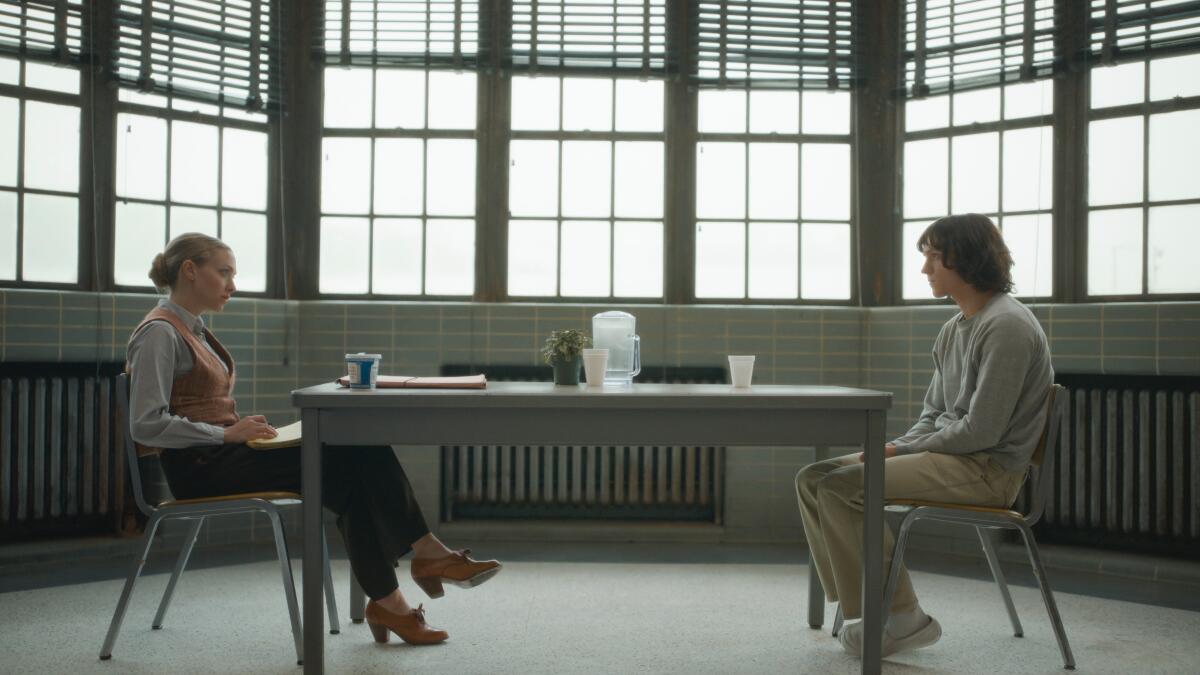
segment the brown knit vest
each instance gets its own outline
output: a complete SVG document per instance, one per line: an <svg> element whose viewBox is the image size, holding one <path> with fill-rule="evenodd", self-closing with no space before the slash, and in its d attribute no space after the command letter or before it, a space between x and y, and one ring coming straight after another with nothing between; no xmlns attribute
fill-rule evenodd
<svg viewBox="0 0 1200 675"><path fill-rule="evenodd" d="M220 358L213 355L176 313L164 307L158 307L147 314L133 334L152 321L165 321L171 324L184 339L193 357L193 368L187 373L174 379L169 399L169 411L172 415L184 417L193 422L200 422L221 426L230 426L239 420L232 394L236 375L233 359L212 333L204 328L204 337ZM136 444L139 456L158 454L160 449ZM222 365L221 360L228 366L228 372ZM126 372L130 369L127 363Z"/></svg>

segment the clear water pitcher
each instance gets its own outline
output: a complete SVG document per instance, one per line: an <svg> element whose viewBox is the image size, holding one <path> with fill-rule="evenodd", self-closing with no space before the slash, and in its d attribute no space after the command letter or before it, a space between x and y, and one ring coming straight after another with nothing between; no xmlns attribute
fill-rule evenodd
<svg viewBox="0 0 1200 675"><path fill-rule="evenodd" d="M640 338L635 332L636 318L627 312L609 311L594 315L592 334L594 347L610 350L604 381L605 385L631 385L633 379L640 371Z"/></svg>

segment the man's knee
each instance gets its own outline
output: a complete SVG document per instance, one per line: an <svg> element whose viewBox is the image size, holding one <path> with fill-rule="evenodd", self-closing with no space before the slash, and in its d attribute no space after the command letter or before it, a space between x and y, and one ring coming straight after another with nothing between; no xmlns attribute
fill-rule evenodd
<svg viewBox="0 0 1200 675"><path fill-rule="evenodd" d="M826 472L820 468L820 461L806 466L799 470L795 477L795 485L798 494L815 494L815 487L824 476Z"/></svg>
<svg viewBox="0 0 1200 675"><path fill-rule="evenodd" d="M819 501L823 501L834 496L841 501L847 501L862 489L863 472L861 464L853 464L836 469L821 476L814 486Z"/></svg>

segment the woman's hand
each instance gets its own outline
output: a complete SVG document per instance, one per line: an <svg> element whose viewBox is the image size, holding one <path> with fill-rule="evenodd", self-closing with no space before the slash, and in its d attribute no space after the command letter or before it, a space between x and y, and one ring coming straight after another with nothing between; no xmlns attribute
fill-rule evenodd
<svg viewBox="0 0 1200 675"><path fill-rule="evenodd" d="M278 432L266 422L265 416L259 415L249 415L243 417L235 424L224 429L224 442L228 444L244 443L253 439L265 439L274 438Z"/></svg>
<svg viewBox="0 0 1200 675"><path fill-rule="evenodd" d="M886 443L884 450L884 457L887 458L895 457L897 455L897 451L895 445L891 443ZM858 460L860 463L864 461L865 457L865 453L859 453Z"/></svg>

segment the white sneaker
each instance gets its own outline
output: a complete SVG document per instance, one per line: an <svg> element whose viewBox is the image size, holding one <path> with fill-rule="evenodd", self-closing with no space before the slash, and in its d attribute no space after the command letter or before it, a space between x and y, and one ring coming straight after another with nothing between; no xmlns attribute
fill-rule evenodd
<svg viewBox="0 0 1200 675"><path fill-rule="evenodd" d="M902 638L894 638L885 631L881 654L885 657L903 651L918 649L932 645L940 639L942 633L940 625L934 617L929 617L929 622L922 628ZM845 626L839 634L839 640L844 649L853 656L861 657L862 633L862 621Z"/></svg>

